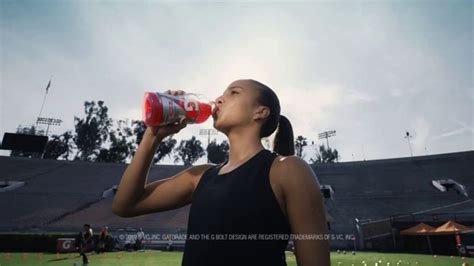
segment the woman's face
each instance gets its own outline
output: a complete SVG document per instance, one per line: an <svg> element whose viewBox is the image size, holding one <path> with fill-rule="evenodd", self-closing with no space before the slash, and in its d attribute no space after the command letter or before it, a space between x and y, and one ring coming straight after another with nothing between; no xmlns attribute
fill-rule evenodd
<svg viewBox="0 0 474 266"><path fill-rule="evenodd" d="M214 114L213 112L214 123L214 127L218 130L226 134L233 128L245 128L255 126L255 120L259 118L258 110L262 108L257 101L259 95L257 89L254 88L251 80L238 80L231 83L221 96L216 99L216 106Z"/></svg>

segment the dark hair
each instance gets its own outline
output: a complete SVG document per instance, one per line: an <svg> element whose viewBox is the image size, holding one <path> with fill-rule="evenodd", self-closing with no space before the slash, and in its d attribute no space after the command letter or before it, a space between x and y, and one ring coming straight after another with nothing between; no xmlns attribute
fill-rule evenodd
<svg viewBox="0 0 474 266"><path fill-rule="evenodd" d="M273 146L273 150L281 155L288 156L295 154L293 130L290 122L285 116L281 115L280 116L278 127L278 130L275 137Z"/></svg>
<svg viewBox="0 0 474 266"><path fill-rule="evenodd" d="M274 141L273 150L277 153L284 156L295 155L294 146L294 139L292 127L290 121L284 116L279 114L281 110L279 100L274 91L267 86L255 80L251 80L255 87L259 92L258 103L269 108L270 110L270 114L262 126L260 133L260 138L268 137L278 128Z"/></svg>

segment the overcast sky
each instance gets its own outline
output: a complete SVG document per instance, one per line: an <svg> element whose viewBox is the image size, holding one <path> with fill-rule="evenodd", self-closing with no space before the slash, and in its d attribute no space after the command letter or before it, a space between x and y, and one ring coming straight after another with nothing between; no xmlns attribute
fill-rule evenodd
<svg viewBox="0 0 474 266"><path fill-rule="evenodd" d="M329 139L330 146L339 150L342 161L404 157L410 155L404 132L410 131L414 155L421 155L473 150L474 134L473 124L474 102L473 75L473 5L471 1L384 1L290 2L247 1L228 3L206 2L109 1L0 1L0 137L6 132L14 132L19 125L31 125L36 121L45 92L45 88L52 75L52 80L42 116L63 119L63 126L53 128L51 132L57 134L73 129L74 116L83 116L85 100L104 100L113 119L140 119L143 93L147 91L162 91L175 88L203 94L214 100L234 79L249 78L259 80L274 89L280 98L283 113L293 124L295 136L302 135L319 145L326 142L318 139L318 133L329 130L337 130L336 136ZM202 125L190 125L175 137L179 139L199 134L199 129L212 127L211 119ZM306 160L314 155L307 149ZM207 137L201 137L202 142L207 143ZM226 137L219 135L218 141Z"/></svg>

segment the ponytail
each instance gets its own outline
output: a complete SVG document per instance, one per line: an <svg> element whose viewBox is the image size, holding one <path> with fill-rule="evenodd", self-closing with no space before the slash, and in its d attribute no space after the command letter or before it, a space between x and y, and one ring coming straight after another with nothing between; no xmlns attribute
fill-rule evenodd
<svg viewBox="0 0 474 266"><path fill-rule="evenodd" d="M283 156L289 156L291 155L295 155L293 130L290 122L284 115L280 115L277 132L274 140L273 151Z"/></svg>

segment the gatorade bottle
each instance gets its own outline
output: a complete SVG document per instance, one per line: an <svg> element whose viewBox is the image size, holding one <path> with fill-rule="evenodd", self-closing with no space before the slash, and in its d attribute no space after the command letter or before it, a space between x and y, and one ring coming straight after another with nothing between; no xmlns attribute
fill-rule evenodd
<svg viewBox="0 0 474 266"><path fill-rule="evenodd" d="M197 124L205 122L212 113L212 107L211 103L208 103L201 100L201 96L194 94L186 94L178 96L175 96L163 93L153 92L146 92L144 97L143 116L143 120L147 126L159 126L172 123L178 121L180 116L186 116L188 123Z"/></svg>

